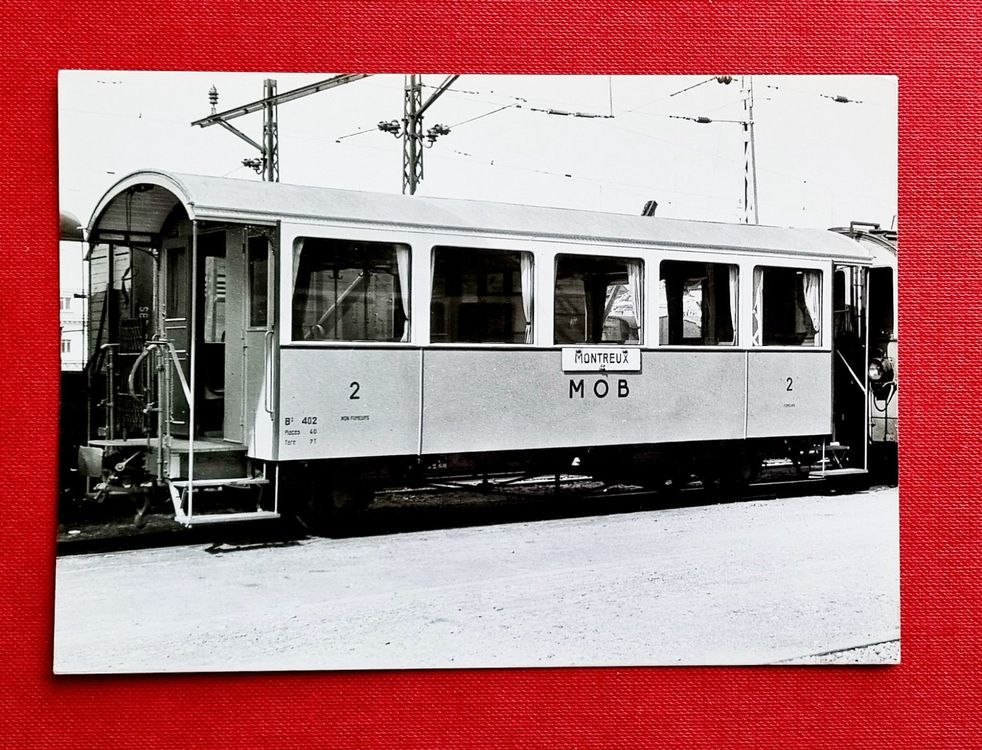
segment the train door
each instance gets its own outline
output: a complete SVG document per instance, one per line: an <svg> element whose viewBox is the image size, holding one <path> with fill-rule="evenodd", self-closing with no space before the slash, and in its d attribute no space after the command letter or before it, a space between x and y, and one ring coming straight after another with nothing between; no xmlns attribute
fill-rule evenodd
<svg viewBox="0 0 982 750"><path fill-rule="evenodd" d="M194 357L196 414L196 436L221 438L225 437L226 334L226 306L227 272L226 231L199 233L197 244L197 258L195 319L194 323L195 337Z"/></svg>
<svg viewBox="0 0 982 750"><path fill-rule="evenodd" d="M828 459L832 469L867 469L867 338L866 293L867 269L857 266L836 266L834 270L833 299L833 430Z"/></svg>
<svg viewBox="0 0 982 750"><path fill-rule="evenodd" d="M190 260L191 239L184 231L176 236L165 240L162 247L160 296L162 311L162 317L160 327L164 337L172 344L185 381L190 380L190 322L191 310L189 290L191 285ZM188 437L189 403L180 387L171 387L169 391L170 404L169 417L171 434L178 437Z"/></svg>
<svg viewBox="0 0 982 750"><path fill-rule="evenodd" d="M162 250L163 282L162 286L163 310L162 330L174 348L185 382L194 383L195 419L194 437L224 437L226 257L225 231L200 233L195 241L183 231L176 236L165 241ZM189 438L191 409L183 389L175 383L171 391L170 430L173 436ZM192 260L192 249L196 246L197 252Z"/></svg>
<svg viewBox="0 0 982 750"><path fill-rule="evenodd" d="M252 455L269 455L272 423L272 389L271 376L275 345L273 334L274 314L273 305L274 274L273 229L255 227L248 229L245 234L244 252L245 260L243 287L246 293L245 301L242 356L241 363L243 375L242 416L245 427L244 441L250 446Z"/></svg>

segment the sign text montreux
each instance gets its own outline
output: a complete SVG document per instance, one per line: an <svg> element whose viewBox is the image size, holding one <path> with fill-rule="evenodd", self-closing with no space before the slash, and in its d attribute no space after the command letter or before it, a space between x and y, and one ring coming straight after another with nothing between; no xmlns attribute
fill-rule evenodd
<svg viewBox="0 0 982 750"><path fill-rule="evenodd" d="M562 368L564 372L641 372L641 350L636 348L614 347L563 347L562 352Z"/></svg>

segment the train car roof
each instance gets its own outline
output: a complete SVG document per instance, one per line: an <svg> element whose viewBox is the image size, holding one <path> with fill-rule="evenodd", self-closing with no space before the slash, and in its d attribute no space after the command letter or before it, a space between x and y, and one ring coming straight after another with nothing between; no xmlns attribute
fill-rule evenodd
<svg viewBox="0 0 982 750"><path fill-rule="evenodd" d="M83 234L83 228L79 219L73 213L62 210L60 213L60 241L81 241L84 239Z"/></svg>
<svg viewBox="0 0 982 750"><path fill-rule="evenodd" d="M685 247L827 257L844 262L869 263L869 255L859 243L830 231L695 221L479 201L396 195L193 175L147 170L126 176L110 188L97 205L87 230L88 242L155 245L164 223L179 204L193 220L272 224L278 221L326 221L375 227L623 244Z"/></svg>
<svg viewBox="0 0 982 750"><path fill-rule="evenodd" d="M865 248L868 252L874 266L889 266L896 267L898 251L898 233L895 229L885 230L881 229L879 225L860 222L852 222L848 228L844 227L833 228L832 231L842 234L852 239Z"/></svg>

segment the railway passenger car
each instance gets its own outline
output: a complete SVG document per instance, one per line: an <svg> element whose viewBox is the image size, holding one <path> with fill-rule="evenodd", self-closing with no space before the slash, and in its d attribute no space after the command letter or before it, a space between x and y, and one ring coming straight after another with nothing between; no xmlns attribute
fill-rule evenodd
<svg viewBox="0 0 982 750"><path fill-rule="evenodd" d="M862 244L833 232L699 222L468 201L387 195L146 171L120 179L101 199L88 226L93 305L92 432L79 460L96 493L127 491L148 499L169 496L177 520L187 525L298 512L313 522L328 521L337 509L365 503L380 483L425 481L433 472L520 468L546 473L577 469L606 480L669 488L696 474L705 482L746 481L766 457L819 455L822 472L865 472L869 413L865 284L872 257ZM849 299L853 326L836 325L836 304ZM249 511L226 513L229 497L248 498ZM847 364L853 384L840 388L839 363Z"/></svg>

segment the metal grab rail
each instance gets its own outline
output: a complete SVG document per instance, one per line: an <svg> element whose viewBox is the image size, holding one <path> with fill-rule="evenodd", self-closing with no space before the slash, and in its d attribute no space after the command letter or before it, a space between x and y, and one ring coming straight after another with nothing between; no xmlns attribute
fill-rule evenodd
<svg viewBox="0 0 982 750"><path fill-rule="evenodd" d="M193 435L189 435L189 454L188 483L183 491L178 492L172 481L166 477L165 467L170 453L170 411L171 405L169 368L161 367L164 382L161 386L161 415L158 422L158 477L164 479L173 504L176 520L188 526L192 517L193 467ZM134 392L136 374L140 365L152 351L156 351L162 355L165 362L169 358L188 403L192 404L191 388L182 369L176 348L171 341L164 339L151 339L146 342L144 348L131 369L128 379L129 391ZM183 507L186 498L187 504L187 512Z"/></svg>
<svg viewBox="0 0 982 750"><path fill-rule="evenodd" d="M167 340L159 339L153 339L148 341L130 371L127 382L131 395L134 391L135 379L136 372L143 359L148 355L151 350L159 348L164 349L166 354L169 354L172 361L181 386L188 403L191 403L191 390L180 364L176 349L173 343Z"/></svg>
<svg viewBox="0 0 982 750"><path fill-rule="evenodd" d="M265 359L264 368L264 409L271 418L274 416L274 410L272 405L275 394L273 379L274 370L273 363L273 357L275 332L269 329L264 336L264 355Z"/></svg>
<svg viewBox="0 0 982 750"><path fill-rule="evenodd" d="M119 346L119 343L106 343L99 348L99 352L104 356L106 376L105 396L103 401L99 406L106 409L106 424L105 437L111 440L115 438L115 359L114 355Z"/></svg>
<svg viewBox="0 0 982 750"><path fill-rule="evenodd" d="M858 377L840 350L836 350L836 353L859 388L865 393L866 391L866 387L862 380Z"/></svg>
<svg viewBox="0 0 982 750"><path fill-rule="evenodd" d="M137 395L135 388L135 382L137 371L152 349L149 345L145 345L143 349L138 356L131 369L127 378L127 384L129 395L136 397Z"/></svg>

